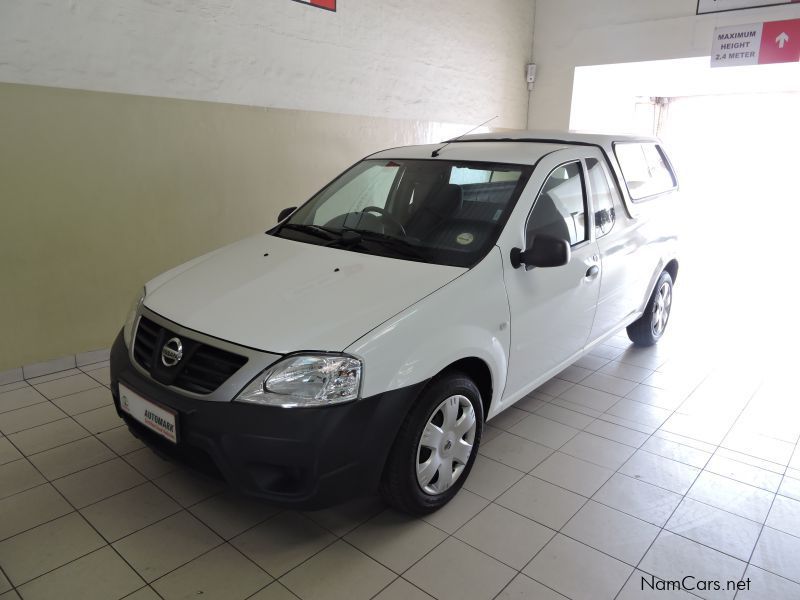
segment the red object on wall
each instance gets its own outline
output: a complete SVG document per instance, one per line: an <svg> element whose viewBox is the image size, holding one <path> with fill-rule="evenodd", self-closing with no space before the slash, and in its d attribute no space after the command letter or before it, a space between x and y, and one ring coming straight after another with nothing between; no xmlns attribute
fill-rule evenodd
<svg viewBox="0 0 800 600"><path fill-rule="evenodd" d="M336 0L294 0L294 1L310 5L327 10L335 12L336 10Z"/></svg>
<svg viewBox="0 0 800 600"><path fill-rule="evenodd" d="M800 19L766 22L763 23L761 42L758 59L758 64L793 62L800 62Z"/></svg>
<svg viewBox="0 0 800 600"><path fill-rule="evenodd" d="M311 4L318 7L323 8L334 11L336 11L336 0L311 0Z"/></svg>

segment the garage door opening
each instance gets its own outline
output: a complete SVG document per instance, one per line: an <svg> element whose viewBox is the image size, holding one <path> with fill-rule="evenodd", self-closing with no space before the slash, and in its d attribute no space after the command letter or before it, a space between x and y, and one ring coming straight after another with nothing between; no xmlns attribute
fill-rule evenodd
<svg viewBox="0 0 800 600"><path fill-rule="evenodd" d="M663 139L680 179L682 193L680 203L681 265L673 327L697 340L696 351L725 350L727 354L746 351L771 361L791 354L800 329L795 311L798 286L797 241L796 229L800 215L800 186L798 182L798 148L800 137L800 64L787 64L710 69L708 57L584 67L576 68L570 127L575 130L658 135Z"/></svg>

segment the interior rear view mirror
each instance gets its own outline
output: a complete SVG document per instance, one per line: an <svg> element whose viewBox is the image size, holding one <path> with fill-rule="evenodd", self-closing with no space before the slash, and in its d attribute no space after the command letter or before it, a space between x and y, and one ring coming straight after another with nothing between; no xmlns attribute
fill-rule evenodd
<svg viewBox="0 0 800 600"><path fill-rule="evenodd" d="M297 206L291 206L293 207L288 207L281 210L278 215L277 222L281 222L287 218L296 210Z"/></svg>
<svg viewBox="0 0 800 600"><path fill-rule="evenodd" d="M533 237L530 247L523 251L518 248L511 249L511 259L512 267L517 268L524 265L527 271L535 267L556 267L565 265L569 262L571 253L570 245L566 240L542 234L538 234Z"/></svg>

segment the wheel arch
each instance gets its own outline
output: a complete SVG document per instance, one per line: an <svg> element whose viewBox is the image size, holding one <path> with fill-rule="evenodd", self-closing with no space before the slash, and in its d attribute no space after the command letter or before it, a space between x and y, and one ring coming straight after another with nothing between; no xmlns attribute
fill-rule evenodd
<svg viewBox="0 0 800 600"><path fill-rule="evenodd" d="M663 270L669 273L672 279L673 283L676 281L678 272L679 266L677 259L673 258L666 264Z"/></svg>
<svg viewBox="0 0 800 600"><path fill-rule="evenodd" d="M655 289L657 283L662 273L667 272L669 273L674 284L677 277L679 265L678 260L674 256L664 263L665 258L660 259L654 270L646 288L644 296L641 301L639 315L644 311Z"/></svg>
<svg viewBox="0 0 800 600"><path fill-rule="evenodd" d="M494 389L491 371L489 366L483 359L473 356L457 360L448 365L437 373L431 380L432 381L440 377L446 373L456 371L463 373L472 379L480 391L484 417L484 422L487 418L492 402L492 397Z"/></svg>

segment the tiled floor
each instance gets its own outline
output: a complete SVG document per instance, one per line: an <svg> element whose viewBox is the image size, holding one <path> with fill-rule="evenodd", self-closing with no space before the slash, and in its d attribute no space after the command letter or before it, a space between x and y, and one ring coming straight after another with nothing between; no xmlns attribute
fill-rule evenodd
<svg viewBox="0 0 800 600"><path fill-rule="evenodd" d="M644 598L800 598L800 401L792 370L756 366L755 351L697 345L696 338L678 327L656 349L634 350L623 335L612 339L489 423L479 458L462 491L448 507L424 519L412 519L383 508L373 497L317 513L283 511L241 498L223 486L160 460L128 433L110 405L107 364L100 363L0 387L0 598L121 598L328 599L557 599L590 600ZM701 580L750 580L750 591L642 591L642 578L682 579L686 574Z"/></svg>

